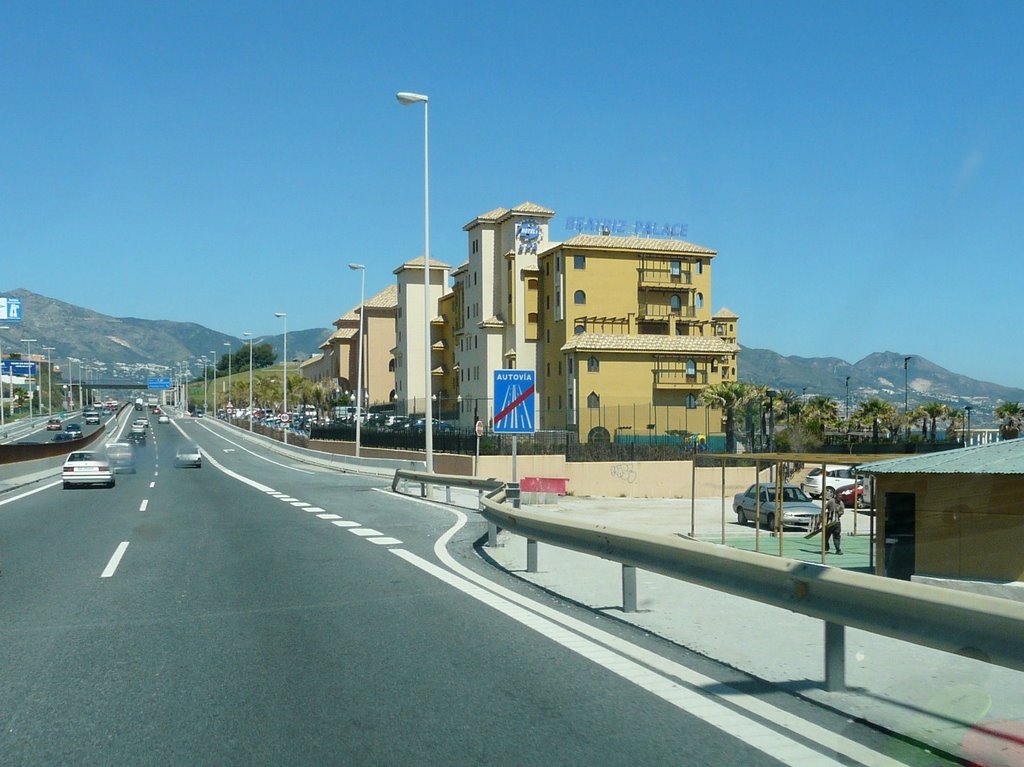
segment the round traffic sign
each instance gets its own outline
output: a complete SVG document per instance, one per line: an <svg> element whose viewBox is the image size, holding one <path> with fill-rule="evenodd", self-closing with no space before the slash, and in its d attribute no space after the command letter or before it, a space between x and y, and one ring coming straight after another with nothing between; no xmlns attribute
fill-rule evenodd
<svg viewBox="0 0 1024 767"><path fill-rule="evenodd" d="M475 427L475 432L477 437L482 437L484 434L484 426L482 420L477 420Z"/></svg>
<svg viewBox="0 0 1024 767"><path fill-rule="evenodd" d="M279 418L280 421L286 423L290 421L291 419L291 415L287 413L283 413Z"/></svg>

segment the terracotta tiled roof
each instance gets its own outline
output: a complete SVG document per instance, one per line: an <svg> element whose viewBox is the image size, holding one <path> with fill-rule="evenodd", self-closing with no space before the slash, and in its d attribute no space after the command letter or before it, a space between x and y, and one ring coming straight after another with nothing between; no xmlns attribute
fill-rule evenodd
<svg viewBox="0 0 1024 767"><path fill-rule="evenodd" d="M737 319L740 317L725 306L717 312L713 314L713 318L720 319Z"/></svg>
<svg viewBox="0 0 1024 767"><path fill-rule="evenodd" d="M393 271L395 275L406 269L422 269L425 260L422 255L405 262ZM431 257L430 262L431 269L435 269L439 268L446 269L451 269L450 265Z"/></svg>
<svg viewBox="0 0 1024 767"><path fill-rule="evenodd" d="M467 231L480 223L499 223L515 215L527 215L550 218L556 215L554 211L528 201L524 201L511 209L506 209L500 207L479 215L464 225L463 229Z"/></svg>
<svg viewBox="0 0 1024 767"><path fill-rule="evenodd" d="M595 235L585 234L577 234L561 243L560 246L609 250L632 250L645 253L677 253L717 256L717 251L696 244L680 240Z"/></svg>
<svg viewBox="0 0 1024 767"><path fill-rule="evenodd" d="M657 353L684 353L729 354L739 351L738 345L727 342L715 336L677 336L642 334L631 335L623 334L610 334L582 333L572 337L560 348L564 351L615 351Z"/></svg>

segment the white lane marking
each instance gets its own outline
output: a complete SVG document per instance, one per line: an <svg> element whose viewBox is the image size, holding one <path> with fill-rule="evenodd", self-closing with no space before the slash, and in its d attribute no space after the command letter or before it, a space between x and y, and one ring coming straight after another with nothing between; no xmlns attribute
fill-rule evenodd
<svg viewBox="0 0 1024 767"><path fill-rule="evenodd" d="M305 502L300 501L296 501L291 503L291 505L298 508L303 508L308 507L312 504Z"/></svg>
<svg viewBox="0 0 1024 767"><path fill-rule="evenodd" d="M576 619L499 585L458 563L447 551L447 543L469 520L463 512L441 504L406 496L404 500L446 510L457 518L457 523L435 542L435 554L441 562L456 574L510 601L523 606L582 635L594 640L659 672L668 674L696 688L723 689L722 696L735 706L811 740L826 748L845 755L868 767L905 767L904 763L758 699L689 668ZM378 491L395 497L390 490L373 488Z"/></svg>
<svg viewBox="0 0 1024 767"><path fill-rule="evenodd" d="M317 506L311 506L303 510L313 513L322 512L326 510L322 508Z"/></svg>
<svg viewBox="0 0 1024 767"><path fill-rule="evenodd" d="M400 545L402 541L391 537L384 536L380 537L373 537L366 539L373 543L381 545Z"/></svg>
<svg viewBox="0 0 1024 767"><path fill-rule="evenodd" d="M123 541L118 546L106 567L101 574L100 578L108 578L114 575L121 560L126 550L129 545L129 541Z"/></svg>
<svg viewBox="0 0 1024 767"><path fill-rule="evenodd" d="M307 474L315 474L315 472L298 468L274 461L239 444L230 440L225 436L215 431L204 424L199 426L212 435L224 441L238 449L266 462L294 471ZM175 426L180 431L183 436L187 436L183 429L175 422Z"/></svg>
<svg viewBox="0 0 1024 767"><path fill-rule="evenodd" d="M141 512L146 510L148 506L148 499L143 499L140 505L139 510Z"/></svg>
<svg viewBox="0 0 1024 767"><path fill-rule="evenodd" d="M383 534L379 531L369 528L355 527L357 528L350 528L348 531L358 536L366 537L375 536L382 536Z"/></svg>
<svg viewBox="0 0 1024 767"><path fill-rule="evenodd" d="M290 496L284 495L283 496L279 496L278 499L284 502L293 502L298 500L298 499Z"/></svg>
<svg viewBox="0 0 1024 767"><path fill-rule="evenodd" d="M155 487L155 481L149 484L149 488L151 488L151 489Z"/></svg>
<svg viewBox="0 0 1024 767"><path fill-rule="evenodd" d="M350 520L336 520L331 523L339 527L348 528L359 527L362 525L360 523Z"/></svg>
<svg viewBox="0 0 1024 767"><path fill-rule="evenodd" d="M56 481L30 490L0 501L0 506L19 500L45 490L62 484L61 479Z"/></svg>
<svg viewBox="0 0 1024 767"><path fill-rule="evenodd" d="M317 514L318 518L328 520L335 520L343 518L339 515L328 513L321 513Z"/></svg>
<svg viewBox="0 0 1024 767"><path fill-rule="evenodd" d="M713 696L680 685L651 670L569 630L468 581L403 549L390 549L396 556L553 641L608 670L695 717L788 765L840 765L843 764L755 721L719 702Z"/></svg>

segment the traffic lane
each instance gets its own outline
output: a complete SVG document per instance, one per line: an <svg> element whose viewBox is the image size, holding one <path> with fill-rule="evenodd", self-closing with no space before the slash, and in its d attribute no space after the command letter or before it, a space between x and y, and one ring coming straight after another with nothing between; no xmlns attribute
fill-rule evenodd
<svg viewBox="0 0 1024 767"><path fill-rule="evenodd" d="M509 754L508 764L632 763L637 757L665 763L682 753L746 764L767 763L733 739L712 732L706 747L697 722L528 630L505 619L363 538L307 525L264 494L240 492L239 503L226 504L217 483L192 477L178 515L190 518L191 532L182 524L134 547L113 578L97 588L94 603L68 619L47 663L32 670L33 685L10 721L8 750L22 763L89 760L101 748L105 760L147 763L200 760L219 763L342 761L346 763L459 764Z"/></svg>

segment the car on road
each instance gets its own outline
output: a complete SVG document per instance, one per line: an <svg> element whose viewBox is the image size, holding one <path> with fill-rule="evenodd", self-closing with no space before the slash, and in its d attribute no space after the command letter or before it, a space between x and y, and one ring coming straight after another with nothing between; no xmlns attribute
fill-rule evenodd
<svg viewBox="0 0 1024 767"><path fill-rule="evenodd" d="M132 424L132 428L140 427L144 431L148 429L149 423L147 419L143 418L136 418Z"/></svg>
<svg viewBox="0 0 1024 767"><path fill-rule="evenodd" d="M67 456L63 466L61 474L64 490L76 486L101 485L112 488L116 485L113 469L108 458L103 452L93 451L74 451Z"/></svg>
<svg viewBox="0 0 1024 767"><path fill-rule="evenodd" d="M80 425L76 423L69 423L64 426L64 432L69 435L71 439L77 439L82 437L83 435L82 429Z"/></svg>
<svg viewBox="0 0 1024 767"><path fill-rule="evenodd" d="M855 467L845 465L826 465L824 481L826 497L831 498L837 488L853 483L857 477ZM818 466L810 471L807 477L801 484L801 489L808 495L814 498L819 498L822 493L822 467Z"/></svg>
<svg viewBox="0 0 1024 767"><path fill-rule="evenodd" d="M62 431L55 433L52 439L53 442L58 442L71 441L75 439L71 434L65 431Z"/></svg>
<svg viewBox="0 0 1024 767"><path fill-rule="evenodd" d="M176 452L175 461L175 465L183 467L192 467L201 468L202 464L202 456L198 445L190 442L179 447Z"/></svg>
<svg viewBox="0 0 1024 767"><path fill-rule="evenodd" d="M46 426L46 431L61 431L63 428L62 419L56 417L48 419Z"/></svg>
<svg viewBox="0 0 1024 767"><path fill-rule="evenodd" d="M766 529L775 529L776 517L776 485L760 484L753 484L745 492L734 495L733 508L739 524L746 525L758 517L758 498L760 495L760 526ZM817 525L821 510L820 505L812 500L797 485L787 484L782 486L782 522L784 528L798 528L810 530Z"/></svg>
<svg viewBox="0 0 1024 767"><path fill-rule="evenodd" d="M135 455L135 451L132 445L127 442L110 442L105 445L105 451L114 473L136 473Z"/></svg>
<svg viewBox="0 0 1024 767"><path fill-rule="evenodd" d="M86 425L95 424L99 424L101 420L101 417L99 412L95 410L88 410L83 412L83 419Z"/></svg>
<svg viewBox="0 0 1024 767"><path fill-rule="evenodd" d="M146 433L145 429L137 429L133 428L127 436L128 442L134 445L142 446L146 446Z"/></svg>
<svg viewBox="0 0 1024 767"><path fill-rule="evenodd" d="M157 420L158 424L169 424L170 420L169 416L165 414L160 414Z"/></svg>
<svg viewBox="0 0 1024 767"><path fill-rule="evenodd" d="M200 418L204 417L204 410L200 408L195 409L195 410L193 414L195 418Z"/></svg>

